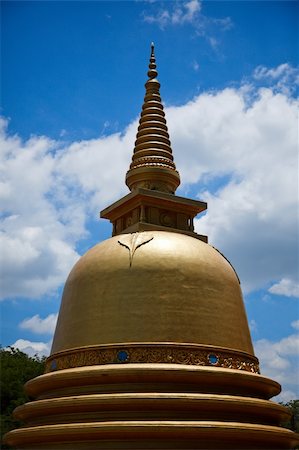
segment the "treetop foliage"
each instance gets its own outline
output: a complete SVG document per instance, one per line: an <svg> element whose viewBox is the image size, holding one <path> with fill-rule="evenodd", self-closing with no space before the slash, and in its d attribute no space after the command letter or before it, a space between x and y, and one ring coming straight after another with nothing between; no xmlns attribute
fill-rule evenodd
<svg viewBox="0 0 299 450"><path fill-rule="evenodd" d="M30 400L24 390L24 384L31 379L42 374L44 371L46 357L40 358L37 356L31 357L17 349L10 347L5 348L0 348L1 389L1 443L4 434L10 430L20 426L20 422L14 419L12 414L14 409L18 406ZM10 448L2 443L2 449Z"/></svg>

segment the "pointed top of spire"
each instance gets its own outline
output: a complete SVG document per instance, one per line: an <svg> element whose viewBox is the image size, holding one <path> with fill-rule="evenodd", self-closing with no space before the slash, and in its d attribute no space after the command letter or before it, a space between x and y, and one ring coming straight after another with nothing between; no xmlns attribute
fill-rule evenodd
<svg viewBox="0 0 299 450"><path fill-rule="evenodd" d="M150 80L156 78L158 75L158 73L156 69L156 61L154 51L154 44L152 41L151 46L151 53L150 57L149 70L147 74Z"/></svg>
<svg viewBox="0 0 299 450"><path fill-rule="evenodd" d="M156 78L158 74L156 67L156 61L154 51L154 44L151 42L151 50L148 74L149 78L145 84L146 92L142 109L132 161L130 168L126 176L126 183L131 191L139 187L148 189L161 191L173 194L180 183L180 178L173 160L172 151L164 112L159 90L161 85Z"/></svg>

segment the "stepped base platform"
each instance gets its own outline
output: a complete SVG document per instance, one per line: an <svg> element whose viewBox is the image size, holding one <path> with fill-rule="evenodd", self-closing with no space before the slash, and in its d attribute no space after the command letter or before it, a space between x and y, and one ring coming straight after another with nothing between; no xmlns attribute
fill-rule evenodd
<svg viewBox="0 0 299 450"><path fill-rule="evenodd" d="M298 436L291 431L280 427L280 423L288 419L289 413L287 409L268 400L280 390L279 384L261 375L243 370L175 364L107 364L60 370L42 375L27 383L26 391L37 399L17 408L14 416L25 423L24 427L10 432L6 436L7 443L20 450L42 450L161 449L292 449L299 441Z"/></svg>

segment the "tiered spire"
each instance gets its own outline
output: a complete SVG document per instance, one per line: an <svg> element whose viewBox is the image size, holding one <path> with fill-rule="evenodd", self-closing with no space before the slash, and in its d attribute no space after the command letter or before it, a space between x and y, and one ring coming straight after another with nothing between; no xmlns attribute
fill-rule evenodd
<svg viewBox="0 0 299 450"><path fill-rule="evenodd" d="M170 193L174 193L180 182L180 178L173 161L173 157L164 110L159 92L160 84L157 78L156 61L154 51L154 45L152 42L148 76L149 78L145 85L146 91L139 124L132 162L126 176L126 183L131 191L139 187Z"/></svg>

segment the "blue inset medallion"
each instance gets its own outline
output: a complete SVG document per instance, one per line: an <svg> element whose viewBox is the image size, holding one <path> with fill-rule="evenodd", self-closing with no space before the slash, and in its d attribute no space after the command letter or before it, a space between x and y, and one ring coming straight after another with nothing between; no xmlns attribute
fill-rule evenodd
<svg viewBox="0 0 299 450"><path fill-rule="evenodd" d="M57 370L57 364L56 360L52 360L50 366L50 370L53 371Z"/></svg>
<svg viewBox="0 0 299 450"><path fill-rule="evenodd" d="M219 362L219 358L215 355L214 354L210 354L208 357L208 359L210 363L210 364L215 365Z"/></svg>
<svg viewBox="0 0 299 450"><path fill-rule="evenodd" d="M117 357L118 362L127 362L129 358L129 355L127 351L123 350L119 351L118 350Z"/></svg>

